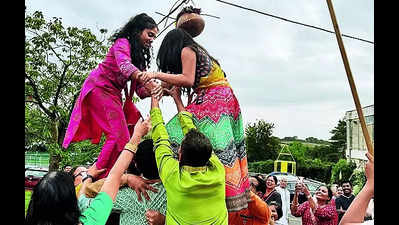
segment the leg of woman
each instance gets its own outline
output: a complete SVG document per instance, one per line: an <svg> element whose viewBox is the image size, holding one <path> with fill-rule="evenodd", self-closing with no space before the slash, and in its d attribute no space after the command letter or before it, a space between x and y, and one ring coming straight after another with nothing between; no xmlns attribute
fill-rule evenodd
<svg viewBox="0 0 399 225"><path fill-rule="evenodd" d="M101 88L94 88L87 96L87 106L89 110L89 114L98 124L102 129L106 136L106 140L102 148L95 166L99 169L106 168L106 172L101 175L98 179L106 177L117 159L124 146L129 140L129 133L125 117L122 108L122 102L120 98L121 97L105 91Z"/></svg>

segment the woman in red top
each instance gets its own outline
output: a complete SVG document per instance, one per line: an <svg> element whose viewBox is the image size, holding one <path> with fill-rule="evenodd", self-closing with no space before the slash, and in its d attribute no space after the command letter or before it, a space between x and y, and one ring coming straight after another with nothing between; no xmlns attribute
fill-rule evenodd
<svg viewBox="0 0 399 225"><path fill-rule="evenodd" d="M338 221L338 216L336 210L335 205L331 204L330 201L332 197L332 192L330 188L324 185L320 186L316 192L313 198L309 192L308 188L304 185L300 183L296 183L295 192L293 201L291 205L291 215L298 217L302 217L302 225L337 225ZM306 195L309 200L305 202L298 206L298 200L297 193L302 190Z"/></svg>

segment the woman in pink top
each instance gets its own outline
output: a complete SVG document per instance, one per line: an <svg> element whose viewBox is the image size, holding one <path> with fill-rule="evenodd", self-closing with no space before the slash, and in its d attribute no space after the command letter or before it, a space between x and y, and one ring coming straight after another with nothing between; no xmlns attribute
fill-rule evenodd
<svg viewBox="0 0 399 225"><path fill-rule="evenodd" d="M67 148L71 142L78 142L90 139L93 144L99 144L103 131L106 136L106 140L95 165L99 169L108 169L98 179L106 177L126 143L129 141L130 137L126 120L122 106L122 97L121 93L122 89L127 89L127 83L130 79L132 84L130 92L135 91L140 98L144 98L149 96L148 91L139 78L142 71L149 67L151 56L151 45L158 32L158 27L154 20L144 13L142 13L130 19L130 21L110 38L114 43L110 48L103 62L99 64L97 68L92 71L83 84L80 94L75 104L66 133L62 147Z"/></svg>
<svg viewBox="0 0 399 225"><path fill-rule="evenodd" d="M337 225L338 221L338 216L335 205L330 202L333 195L331 189L324 185L320 186L315 193L314 197L312 197L306 185L297 184L296 187L294 198L291 205L291 215L298 217L302 217L302 225ZM303 203L298 206L298 198L297 192L302 190L306 195L309 200Z"/></svg>

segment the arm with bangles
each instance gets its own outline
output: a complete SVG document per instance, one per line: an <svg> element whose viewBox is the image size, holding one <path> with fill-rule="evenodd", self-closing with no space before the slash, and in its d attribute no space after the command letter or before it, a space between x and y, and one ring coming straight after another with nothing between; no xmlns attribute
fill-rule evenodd
<svg viewBox="0 0 399 225"><path fill-rule="evenodd" d="M295 186L295 190L292 202L290 206L290 210L292 215L296 215L299 204L298 201L298 194L300 191L302 187L297 183Z"/></svg>
<svg viewBox="0 0 399 225"><path fill-rule="evenodd" d="M128 176L123 177L123 173L128 167L130 163L134 156L136 149L137 151L137 146L140 142L141 138L147 133L151 126L150 124L149 117L144 121L139 120L137 123L132 137L126 145L124 150L120 154L115 164L112 168L103 185L101 188L100 192L106 192L111 198L114 201L117 193L119 189L121 183L124 182L128 183ZM94 178L104 171L104 169L98 171L94 165L88 170L88 175L94 177ZM84 185L88 182L92 182L87 180L93 180L89 178L85 180Z"/></svg>
<svg viewBox="0 0 399 225"><path fill-rule="evenodd" d="M312 212L315 212L318 207L318 205L315 201L313 197L312 199L311 193L310 193L308 188L304 183L303 187L302 191L303 191L308 200L310 208L311 208Z"/></svg>
<svg viewBox="0 0 399 225"><path fill-rule="evenodd" d="M303 214L305 210L307 207L307 202L305 202L301 204L298 203L298 195L303 189L303 183L299 182L295 184L295 192L292 203L291 202L290 210L292 215L296 217L300 217L304 215Z"/></svg>

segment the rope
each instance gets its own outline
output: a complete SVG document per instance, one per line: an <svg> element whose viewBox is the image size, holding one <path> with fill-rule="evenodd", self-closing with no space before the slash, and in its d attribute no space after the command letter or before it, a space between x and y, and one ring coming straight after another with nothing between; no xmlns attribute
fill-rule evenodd
<svg viewBox="0 0 399 225"><path fill-rule="evenodd" d="M304 26L316 29L327 32L335 34L335 32L322 28L311 25L306 24L299 22L291 20L281 17L270 14L253 9L252 9L242 6L224 1L220 0L216 0L216 1L227 4L233 6L243 9L251 11L268 16L285 21ZM365 42L373 44L375 44L374 42L367 40L351 36L343 34L341 36L354 39Z"/></svg>

